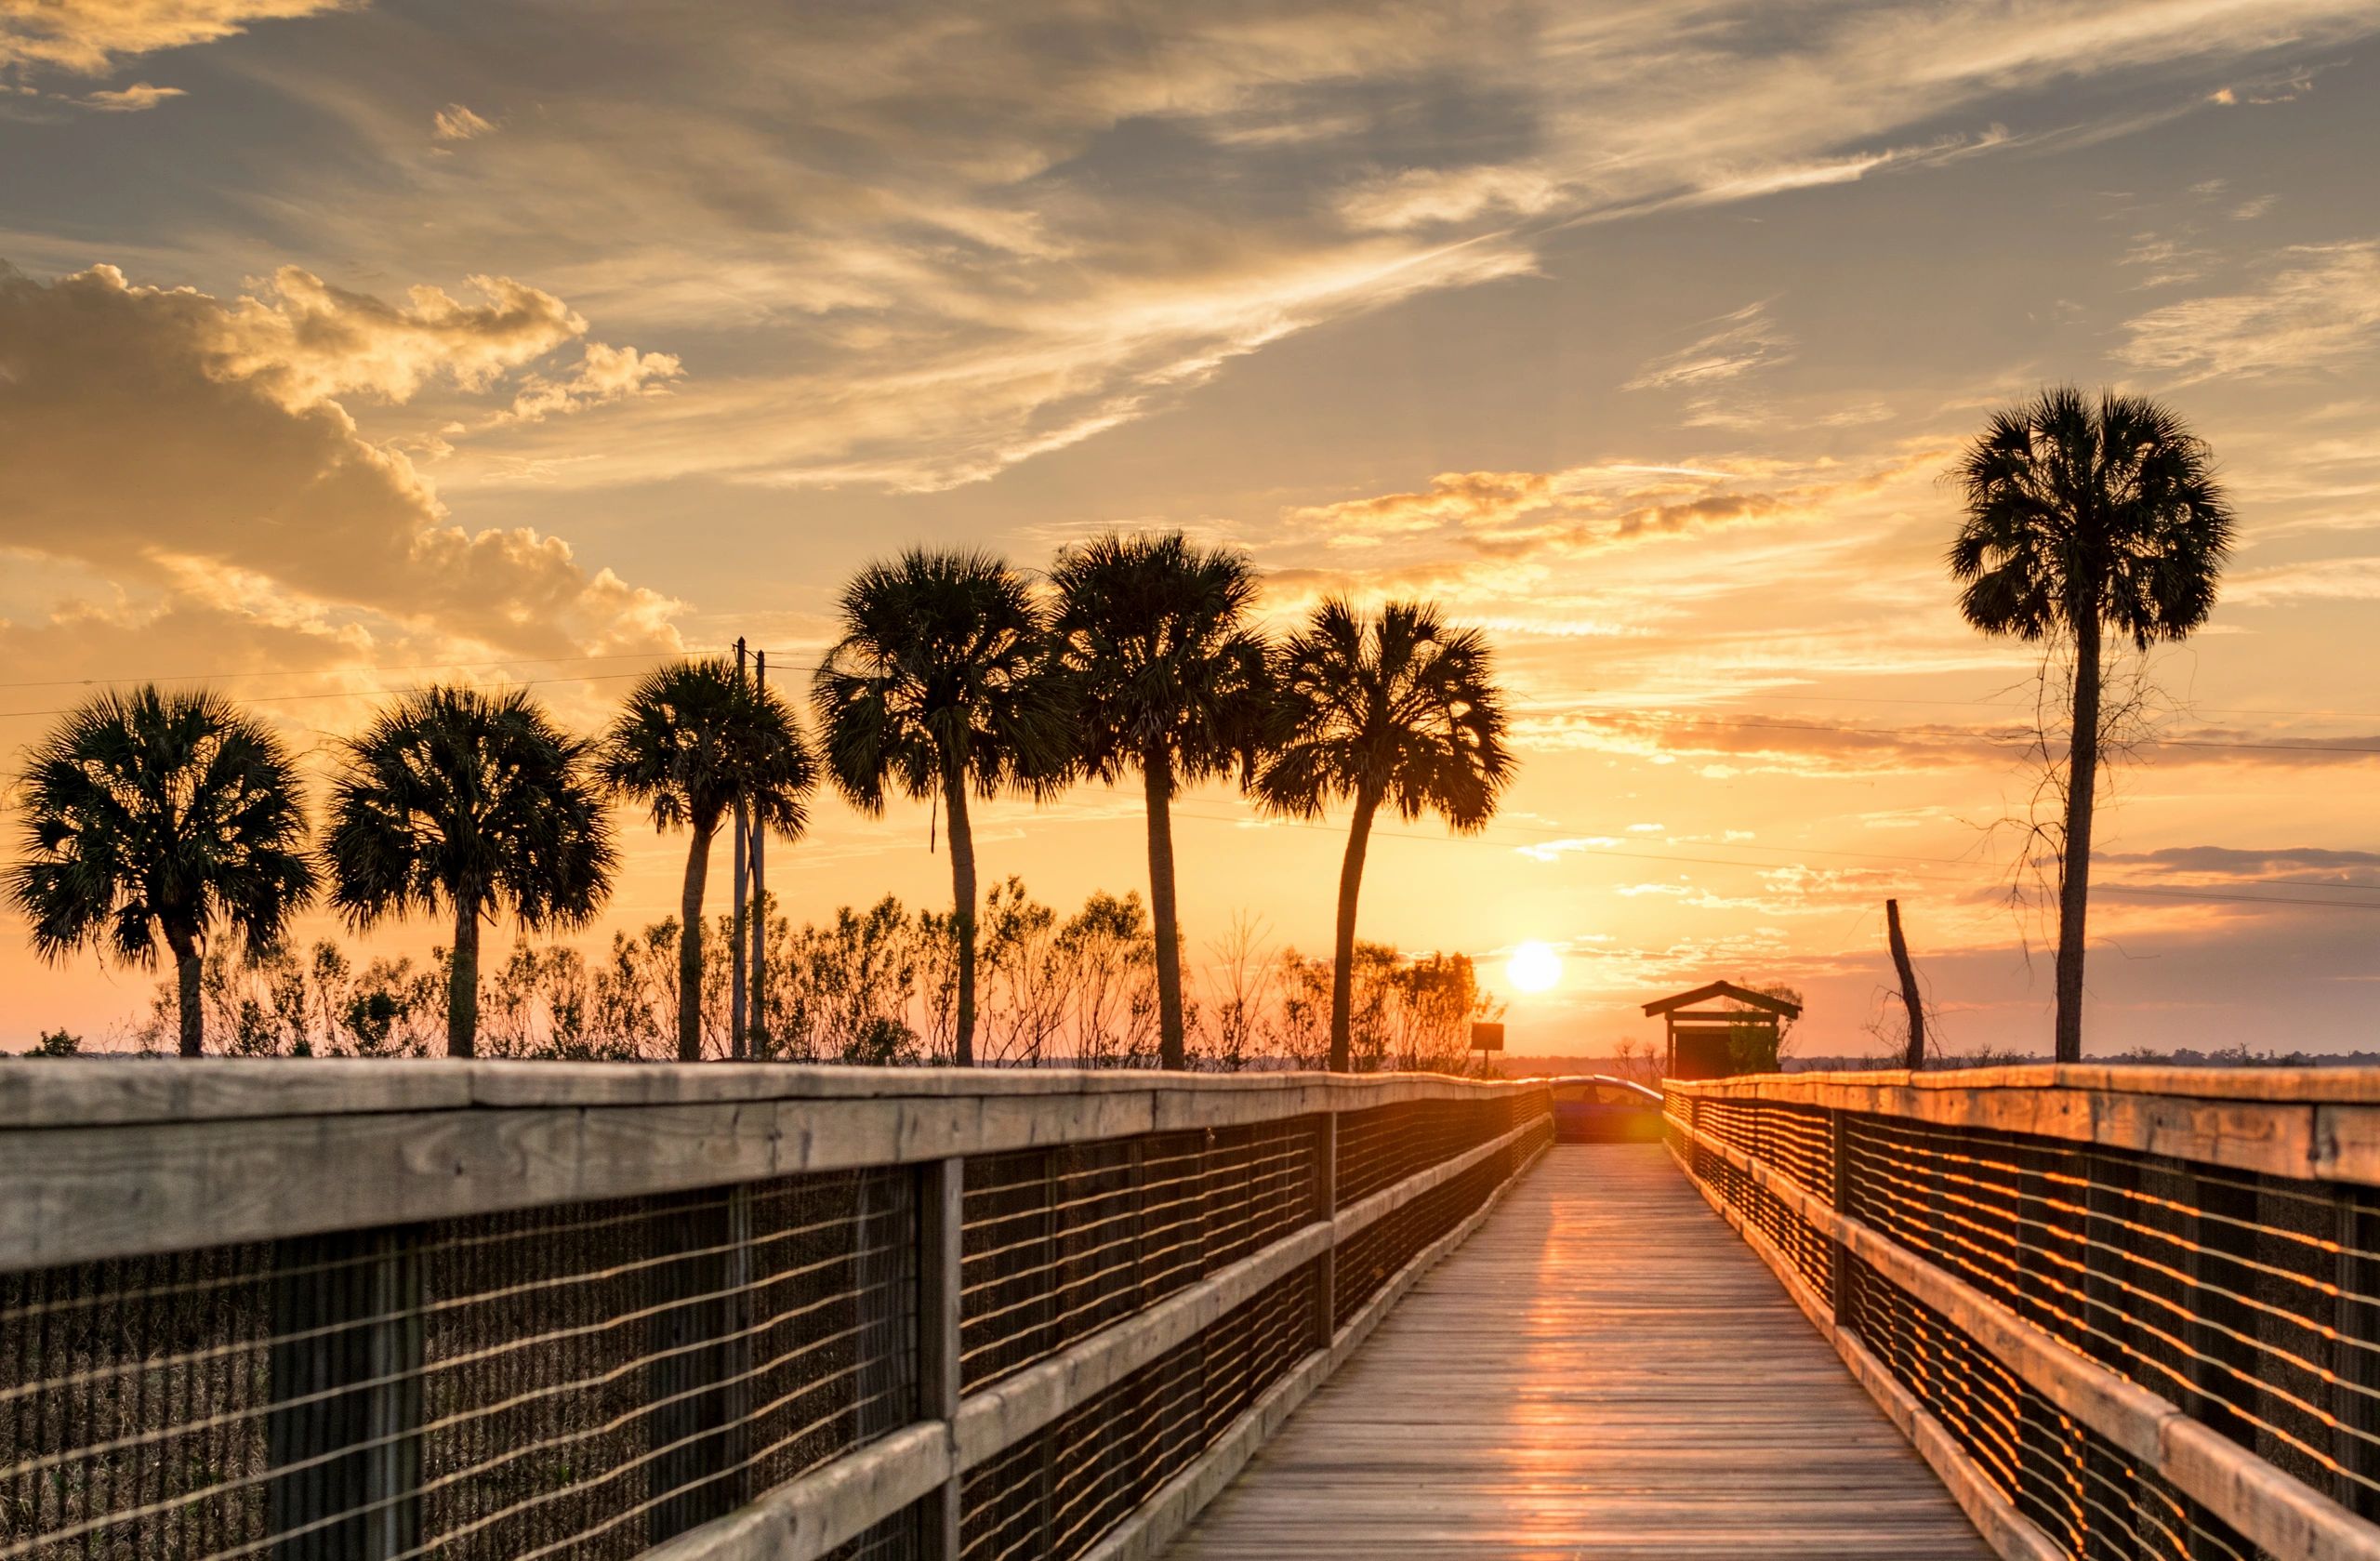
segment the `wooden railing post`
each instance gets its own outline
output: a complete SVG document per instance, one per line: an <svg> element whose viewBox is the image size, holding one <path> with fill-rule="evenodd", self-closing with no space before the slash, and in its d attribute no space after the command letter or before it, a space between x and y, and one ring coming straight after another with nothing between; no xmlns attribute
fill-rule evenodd
<svg viewBox="0 0 2380 1561"><path fill-rule="evenodd" d="M954 1422L960 1399L964 1159L950 1158L924 1162L920 1168L918 1202L918 1379L920 1420ZM961 1480L956 1475L920 1502L920 1554L927 1561L955 1561L960 1553Z"/></svg>
<svg viewBox="0 0 2380 1561"><path fill-rule="evenodd" d="M287 1239L277 1244L271 1292L272 1342L268 1365L274 1406L267 1415L267 1457L277 1469L266 1485L274 1561L376 1558L406 1554L417 1544L422 1365L421 1271L407 1231L385 1230Z"/></svg>
<svg viewBox="0 0 2380 1561"><path fill-rule="evenodd" d="M1829 1157L1828 1197L1830 1205L1840 1214L1849 1212L1852 1166L1846 1131L1848 1114L1837 1109L1827 1109ZM1855 1310L1849 1303L1849 1256L1842 1241L1827 1236L1831 1312L1837 1326L1856 1326Z"/></svg>
<svg viewBox="0 0 2380 1561"><path fill-rule="evenodd" d="M1318 1118L1313 1175L1316 1217L1327 1224L1332 1222L1336 1211L1338 1114L1326 1110ZM1335 1236L1315 1261L1315 1286L1314 1290L1316 1348L1329 1350L1335 1337L1335 1277L1336 1250Z"/></svg>

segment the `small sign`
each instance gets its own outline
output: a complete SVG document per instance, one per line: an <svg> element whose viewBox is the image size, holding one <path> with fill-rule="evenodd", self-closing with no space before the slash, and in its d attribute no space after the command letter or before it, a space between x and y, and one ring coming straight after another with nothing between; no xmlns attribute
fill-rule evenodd
<svg viewBox="0 0 2380 1561"><path fill-rule="evenodd" d="M1472 1050L1482 1052L1501 1052L1504 1050L1504 1025L1501 1022L1486 1022L1474 1021L1471 1025Z"/></svg>

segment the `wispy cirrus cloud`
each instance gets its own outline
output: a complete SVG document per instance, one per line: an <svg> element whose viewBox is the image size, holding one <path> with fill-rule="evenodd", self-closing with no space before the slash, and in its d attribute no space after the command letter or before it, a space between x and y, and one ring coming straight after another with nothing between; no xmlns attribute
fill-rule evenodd
<svg viewBox="0 0 2380 1561"><path fill-rule="evenodd" d="M2171 377L2184 385L2223 377L2254 377L2318 371L2369 355L2380 347L2380 240L2289 247L2268 262L2268 276L2252 289L2178 301L2136 317L2126 324L2127 340L2116 351L2119 359L2137 369Z"/></svg>
<svg viewBox="0 0 2380 1561"><path fill-rule="evenodd" d="M432 126L434 138L442 141L466 140L495 132L496 125L465 104L458 102L449 104L433 113Z"/></svg>
<svg viewBox="0 0 2380 1561"><path fill-rule="evenodd" d="M1699 389L1792 361L1794 342L1769 315L1770 300L1760 300L1710 323L1716 327L1685 347L1647 362L1622 388L1630 390Z"/></svg>
<svg viewBox="0 0 2380 1561"><path fill-rule="evenodd" d="M371 235L435 232L437 249L498 253L641 339L710 337L705 377L590 463L566 467L552 423L516 426L513 447L447 470L457 486L527 461L623 483L695 471L782 485L866 484L923 492L977 481L1176 404L1233 358L1416 296L1528 277L1569 226L1897 175L2149 124L2131 108L2104 123L2009 132L1979 107L2002 96L2105 72L2192 70L2373 31L2348 0L2216 0L2185 9L2139 0L2069 0L2014 26L1988 10L1915 5L1808 13L1788 33L1753 6L1720 4L1688 25L1650 1L1573 10L1497 0L1429 7L1374 7L1336 0L1175 9L1124 33L1092 26L1058 0L1028 1L919 28L905 16L860 9L797 40L767 13L726 10L698 33L611 12L575 82L501 81L461 48L435 60L457 104L534 93L541 106L426 174L417 97L284 77L283 86L387 151L391 186L365 218ZM1703 329L1722 338L1641 365L1646 388L1728 382L1796 350L1757 315ZM1972 111L1980 123L1938 132L1942 119ZM600 258L573 238L603 234Z"/></svg>
<svg viewBox="0 0 2380 1561"><path fill-rule="evenodd" d="M137 82L121 88L91 91L75 100L84 106L102 112L137 112L151 110L172 99L185 96L184 89L156 86L144 82Z"/></svg>

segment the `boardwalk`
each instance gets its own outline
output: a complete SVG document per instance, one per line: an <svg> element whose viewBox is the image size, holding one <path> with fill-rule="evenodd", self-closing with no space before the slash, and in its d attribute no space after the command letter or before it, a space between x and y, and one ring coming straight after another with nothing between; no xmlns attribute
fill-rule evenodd
<svg viewBox="0 0 2380 1561"><path fill-rule="evenodd" d="M1929 1471L1858 1386L1760 1263L1654 1144L1556 1146L1462 1249L1434 1271L1169 1553L1173 1561L1269 1561L1273 1557L1570 1556L1709 1561L1988 1561L1990 1553Z"/></svg>

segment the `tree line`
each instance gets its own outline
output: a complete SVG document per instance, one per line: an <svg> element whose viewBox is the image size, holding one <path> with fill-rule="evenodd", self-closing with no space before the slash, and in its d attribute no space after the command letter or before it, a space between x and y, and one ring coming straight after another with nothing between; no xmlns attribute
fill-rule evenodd
<svg viewBox="0 0 2380 1561"><path fill-rule="evenodd" d="M707 857L718 831L739 814L759 836L800 840L821 784L871 814L897 794L931 803L948 832L954 896L947 915L883 905L787 934L784 957L763 960L753 1029L728 1049L755 1055L932 1052L959 1065L1039 1057L1066 1037L1081 1054L1186 1066L1195 1014L1184 980L1169 807L1184 785L1231 777L1269 814L1307 819L1346 803L1351 815L1329 960L1281 959L1236 977L1199 1026L1224 1060L1273 1050L1336 1068L1438 1056L1479 999L1469 967L1402 960L1355 937L1362 869L1375 816L1438 814L1459 832L1483 828L1514 772L1489 645L1426 602L1393 602L1371 614L1332 598L1278 641L1259 632L1256 572L1245 555L1169 534L1107 535L1063 549L1039 582L988 552L917 549L866 567L838 596L839 635L812 679L810 721L725 657L691 657L644 677L602 734L572 734L527 694L442 685L403 696L337 747L324 819L314 827L292 755L270 728L218 693L142 687L94 696L35 746L20 778L21 853L6 888L45 959L92 949L135 966L171 960L176 1043L194 1056L208 1034L287 1012L360 1053L428 1046L429 1010L443 1005L446 1052L476 1055L484 1018L514 1046L521 993L549 992L547 1048L656 1049L656 1005L667 1000L676 1056L703 1057L732 929L706 931ZM1043 800L1089 778L1140 781L1147 817L1149 899L1100 897L1063 923L1012 880L980 890L970 806L1005 794ZM689 840L680 918L616 939L601 967L533 939L584 929L604 907L618 857L607 804L616 800ZM334 946L288 950L291 919L319 897L356 933L412 916L447 919L453 934L430 967L352 962ZM881 971L853 986L813 977L848 958L883 958L933 1000L890 1005ZM525 935L496 980L481 968L482 929L509 916Z"/></svg>
<svg viewBox="0 0 2380 1561"><path fill-rule="evenodd" d="M1059 914L1012 878L989 890L983 909L978 1056L992 1065L1148 1067L1158 1062L1154 934L1141 897L1094 892L1073 915ZM949 914L886 899L797 927L771 903L753 907L765 937L765 1023L748 1037L756 1059L897 1065L948 1064L952 1052L956 965ZM364 959L324 938L310 946L207 952L198 986L205 1029L217 1050L237 1056L410 1057L440 1049L451 961L443 946L419 963L408 956ZM614 935L606 952L525 937L480 974L478 1055L562 1061L641 1061L675 1056L681 924L669 918ZM1271 945L1244 917L1209 948L1208 991L1185 996L1187 1061L1202 1070L1326 1065L1332 962ZM1463 954L1408 957L1389 946L1358 940L1352 966L1352 1066L1459 1072L1470 1063L1470 1023L1501 1013ZM733 918L715 915L705 939L699 1003L705 1055L724 1056L731 1047ZM131 1037L146 1052L172 1048L178 1032L178 984L165 981ZM80 1039L59 1032L34 1050L72 1054Z"/></svg>

